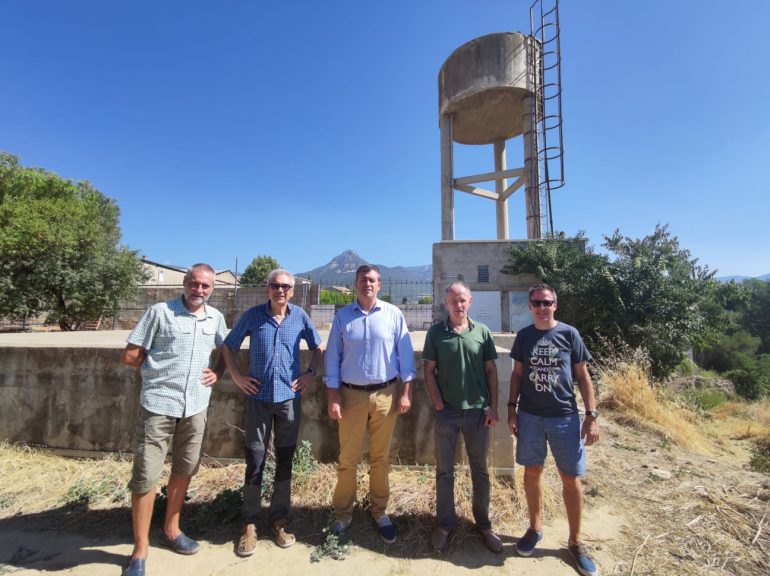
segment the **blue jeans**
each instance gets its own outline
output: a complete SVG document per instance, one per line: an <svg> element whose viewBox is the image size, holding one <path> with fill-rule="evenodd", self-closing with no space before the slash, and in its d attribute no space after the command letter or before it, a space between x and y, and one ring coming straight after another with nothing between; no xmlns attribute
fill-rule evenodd
<svg viewBox="0 0 770 576"><path fill-rule="evenodd" d="M451 409L446 406L443 410L435 412L436 468L436 514L440 526L447 531L453 530L457 525L454 496L454 471L456 447L458 435L462 433L470 468L473 488L472 501L473 516L478 530L492 529L489 517L490 485L487 464L487 456L489 445L489 428L484 425L485 413L484 409Z"/></svg>
<svg viewBox="0 0 770 576"><path fill-rule="evenodd" d="M298 439L301 411L299 397L292 400L276 403L265 402L249 399L246 406L246 469L243 496L242 516L244 523L256 523L261 510L261 488L267 450L273 431L276 462L274 488L269 511L271 521L288 518L291 496L291 482L293 457Z"/></svg>

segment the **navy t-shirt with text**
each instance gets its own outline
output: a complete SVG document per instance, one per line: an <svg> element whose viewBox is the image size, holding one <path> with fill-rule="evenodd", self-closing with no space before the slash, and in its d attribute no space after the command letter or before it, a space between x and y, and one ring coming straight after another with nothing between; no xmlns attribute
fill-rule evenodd
<svg viewBox="0 0 770 576"><path fill-rule="evenodd" d="M577 407L573 384L572 365L590 361L591 357L577 329L559 321L554 328L547 330L538 330L533 323L517 333L510 355L514 360L522 363L524 370L519 399L519 409L538 416L551 417L568 415L577 412Z"/></svg>

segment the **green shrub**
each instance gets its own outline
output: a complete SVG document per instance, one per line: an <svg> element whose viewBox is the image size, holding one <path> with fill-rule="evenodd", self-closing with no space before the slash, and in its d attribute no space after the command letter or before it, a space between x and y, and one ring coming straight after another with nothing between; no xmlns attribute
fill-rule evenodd
<svg viewBox="0 0 770 576"><path fill-rule="evenodd" d="M125 480L116 478L113 476L109 475L99 480L80 478L75 484L70 487L65 496L65 503L71 503L94 504L101 501L112 502L120 502L126 497Z"/></svg>
<svg viewBox="0 0 770 576"><path fill-rule="evenodd" d="M725 395L721 390L713 389L696 389L687 393L686 396L699 410L708 411L716 407L725 403L727 399Z"/></svg>

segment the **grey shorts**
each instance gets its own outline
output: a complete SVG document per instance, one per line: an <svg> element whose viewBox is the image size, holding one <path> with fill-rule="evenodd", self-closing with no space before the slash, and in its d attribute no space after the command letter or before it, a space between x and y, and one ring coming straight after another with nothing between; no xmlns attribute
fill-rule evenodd
<svg viewBox="0 0 770 576"><path fill-rule="evenodd" d="M150 491L158 484L169 447L172 452L172 462L171 475L192 477L198 470L201 458L201 449L207 421L207 409L190 417L178 418L155 414L141 407L140 417L135 430L134 456L132 477L127 488L133 493L142 493Z"/></svg>

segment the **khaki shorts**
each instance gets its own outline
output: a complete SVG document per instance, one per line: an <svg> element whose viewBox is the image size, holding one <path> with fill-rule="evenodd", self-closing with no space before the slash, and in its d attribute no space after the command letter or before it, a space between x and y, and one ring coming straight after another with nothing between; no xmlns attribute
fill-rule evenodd
<svg viewBox="0 0 770 576"><path fill-rule="evenodd" d="M200 464L202 443L207 421L207 409L190 417L178 418L155 414L142 407L140 417L135 430L134 456L132 477L127 488L133 493L145 493L155 488L159 481L166 456L170 445L172 453L171 475L191 477L197 472Z"/></svg>

